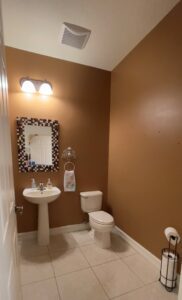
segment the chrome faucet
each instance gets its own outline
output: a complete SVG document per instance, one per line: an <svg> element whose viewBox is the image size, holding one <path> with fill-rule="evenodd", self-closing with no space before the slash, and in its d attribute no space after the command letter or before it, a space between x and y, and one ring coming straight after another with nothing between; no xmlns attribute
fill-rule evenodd
<svg viewBox="0 0 182 300"><path fill-rule="evenodd" d="M39 183L38 191L39 189L42 193L45 189L44 184L43 183Z"/></svg>

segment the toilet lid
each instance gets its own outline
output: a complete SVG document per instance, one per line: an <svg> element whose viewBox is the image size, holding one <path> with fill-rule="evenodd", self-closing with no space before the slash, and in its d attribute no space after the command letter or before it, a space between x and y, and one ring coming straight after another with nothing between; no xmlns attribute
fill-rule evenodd
<svg viewBox="0 0 182 300"><path fill-rule="evenodd" d="M90 219L91 219L96 222L100 224L112 224L114 221L113 217L108 213L104 211L97 211L89 213L89 215Z"/></svg>

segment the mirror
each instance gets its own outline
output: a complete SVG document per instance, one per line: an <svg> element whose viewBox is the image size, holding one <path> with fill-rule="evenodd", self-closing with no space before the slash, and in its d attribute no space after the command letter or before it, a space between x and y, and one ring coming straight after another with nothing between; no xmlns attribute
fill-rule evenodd
<svg viewBox="0 0 182 300"><path fill-rule="evenodd" d="M17 134L18 154L19 172L26 172L33 171L31 172L45 171L43 172L52 171L57 171L59 168L59 157L58 136L58 132L59 126L58 121L55 121L43 119L26 118L22 117L21 118L17 117Z"/></svg>
<svg viewBox="0 0 182 300"><path fill-rule="evenodd" d="M48 165L52 165L52 136L51 127L43 127L31 125L25 125L24 129L25 139L25 151L26 155L28 158L29 164Z"/></svg>

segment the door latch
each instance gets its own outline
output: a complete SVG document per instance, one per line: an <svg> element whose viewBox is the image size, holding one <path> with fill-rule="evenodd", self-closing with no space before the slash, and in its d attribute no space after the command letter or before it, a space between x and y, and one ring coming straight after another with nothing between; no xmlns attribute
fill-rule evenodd
<svg viewBox="0 0 182 300"><path fill-rule="evenodd" d="M18 214L22 215L23 213L23 206L19 206L15 205L15 213Z"/></svg>

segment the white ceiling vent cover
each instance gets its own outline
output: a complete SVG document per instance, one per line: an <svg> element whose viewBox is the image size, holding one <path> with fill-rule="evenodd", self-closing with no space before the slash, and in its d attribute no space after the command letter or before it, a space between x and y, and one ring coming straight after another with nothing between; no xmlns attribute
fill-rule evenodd
<svg viewBox="0 0 182 300"><path fill-rule="evenodd" d="M86 45L91 33L91 30L85 28L72 24L65 22L64 22L62 26L61 39L61 43L66 45L80 49L83 49Z"/></svg>

